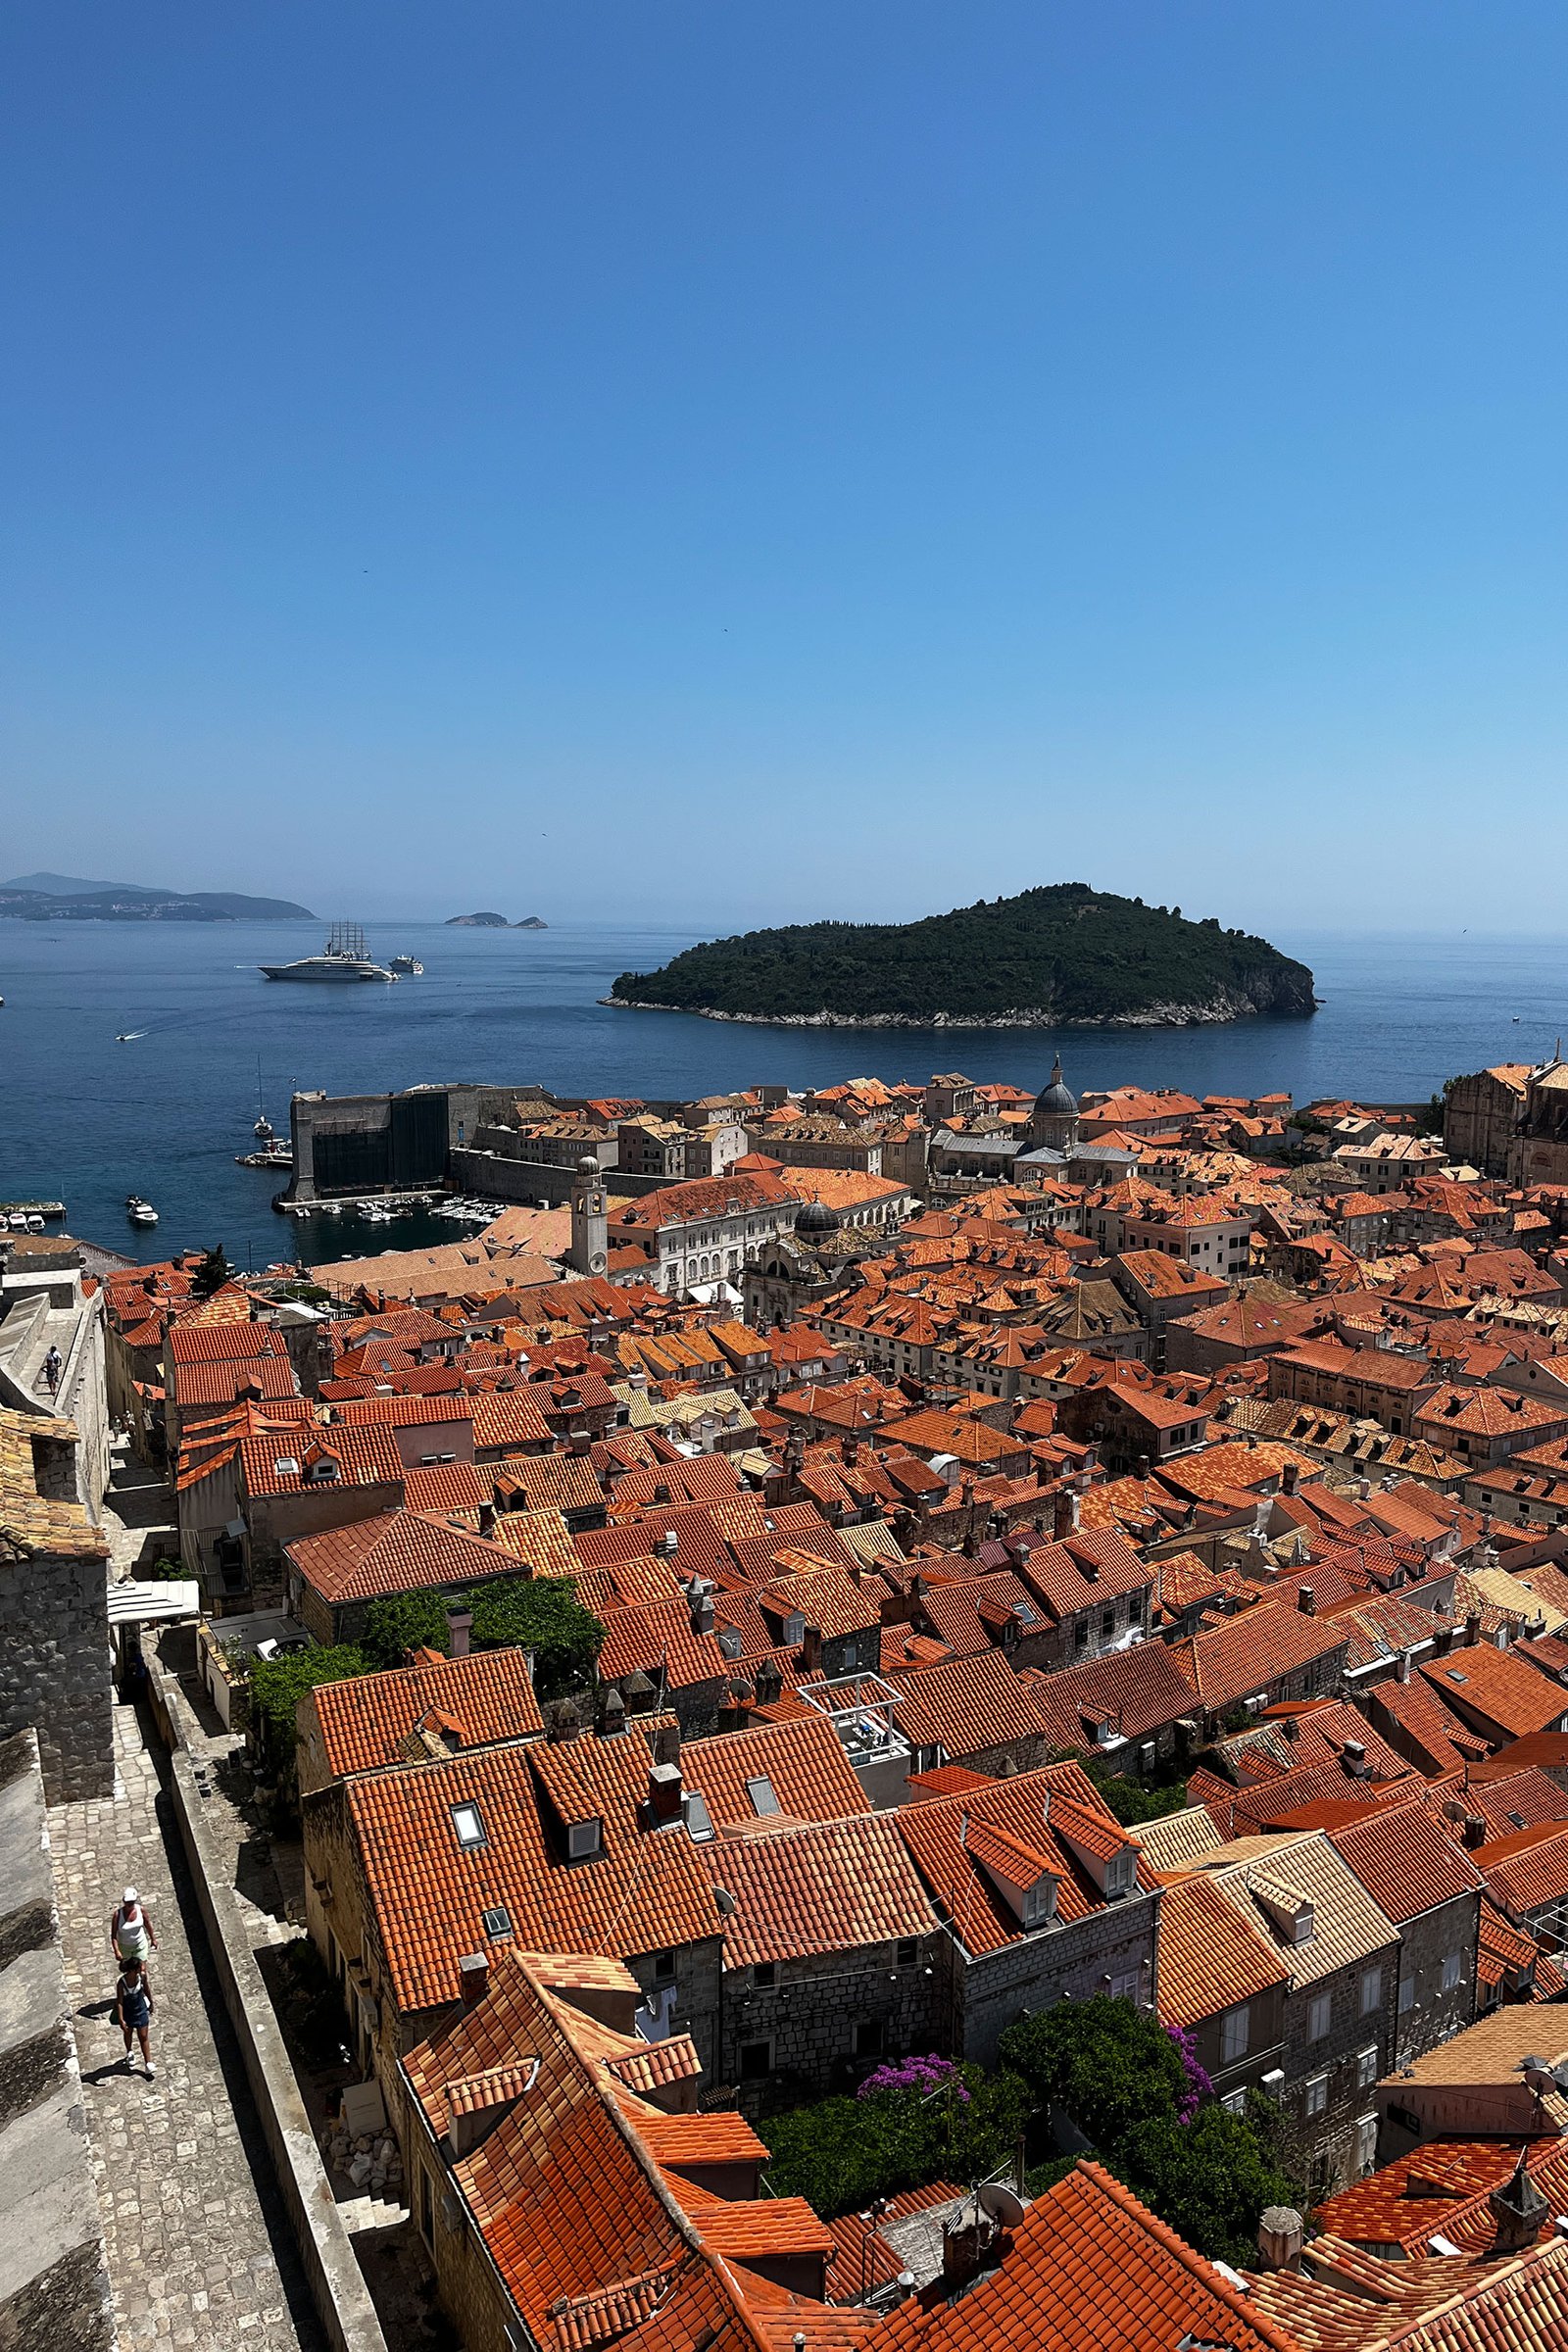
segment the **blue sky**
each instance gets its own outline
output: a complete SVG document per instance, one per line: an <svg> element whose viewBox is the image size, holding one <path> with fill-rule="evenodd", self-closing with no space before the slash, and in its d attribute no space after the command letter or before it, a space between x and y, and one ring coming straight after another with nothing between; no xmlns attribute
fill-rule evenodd
<svg viewBox="0 0 1568 2352"><path fill-rule="evenodd" d="M10 355L0 378L1 873L33 868L289 894L369 914L467 908L701 921L914 913L1050 879L1078 878L1262 928L1563 928L1565 178L1568 19L1559 5L952 0L223 1L221 6L80 3L9 12L0 30L0 283Z"/></svg>

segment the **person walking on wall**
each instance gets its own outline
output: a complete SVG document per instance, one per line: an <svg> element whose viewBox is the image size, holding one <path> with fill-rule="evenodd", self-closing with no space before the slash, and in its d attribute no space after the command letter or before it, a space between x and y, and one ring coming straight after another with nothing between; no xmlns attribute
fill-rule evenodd
<svg viewBox="0 0 1568 2352"><path fill-rule="evenodd" d="M157 2072L150 2054L150 2026L154 2003L152 1988L142 1960L133 1957L123 1960L116 1989L116 2011L124 2038L123 2064L129 2068L133 2033L139 2041L146 2077L151 2082Z"/></svg>
<svg viewBox="0 0 1568 2352"><path fill-rule="evenodd" d="M62 1368L62 1359L56 1347L52 1344L43 1360L43 1370L51 1397L57 1396Z"/></svg>
<svg viewBox="0 0 1568 2352"><path fill-rule="evenodd" d="M144 1964L158 1946L150 1916L142 1905L136 1887L126 1885L121 1903L111 1917L109 1936L111 1950L122 1961L134 1958Z"/></svg>

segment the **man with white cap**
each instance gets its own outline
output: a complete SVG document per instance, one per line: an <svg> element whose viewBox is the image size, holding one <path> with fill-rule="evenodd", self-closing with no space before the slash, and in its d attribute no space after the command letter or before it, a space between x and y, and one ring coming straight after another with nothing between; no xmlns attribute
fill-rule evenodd
<svg viewBox="0 0 1568 2352"><path fill-rule="evenodd" d="M143 1906L134 1886L126 1886L120 1905L112 1915L109 1934L111 1950L122 1962L132 1958L144 1963L158 1944L150 1917Z"/></svg>

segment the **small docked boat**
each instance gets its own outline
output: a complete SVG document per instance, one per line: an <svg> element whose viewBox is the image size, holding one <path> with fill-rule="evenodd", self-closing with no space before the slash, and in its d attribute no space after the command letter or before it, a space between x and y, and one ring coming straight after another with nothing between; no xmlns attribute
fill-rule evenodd
<svg viewBox="0 0 1568 2352"><path fill-rule="evenodd" d="M393 974L399 976L421 976L424 968L420 960L409 955L402 955L391 957L389 967Z"/></svg>
<svg viewBox="0 0 1568 2352"><path fill-rule="evenodd" d="M159 1221L158 1212L152 1205L135 1195L127 1196L126 1206L127 1218L131 1223L140 1227L154 1227Z"/></svg>

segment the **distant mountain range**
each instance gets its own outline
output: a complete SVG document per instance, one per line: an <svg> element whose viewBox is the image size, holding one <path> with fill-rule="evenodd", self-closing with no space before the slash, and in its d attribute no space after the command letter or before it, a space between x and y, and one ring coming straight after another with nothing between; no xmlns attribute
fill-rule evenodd
<svg viewBox="0 0 1568 2352"><path fill-rule="evenodd" d="M88 880L42 871L0 883L0 918L31 920L203 921L296 918L316 919L310 909L294 902L224 892L181 893L145 886Z"/></svg>

